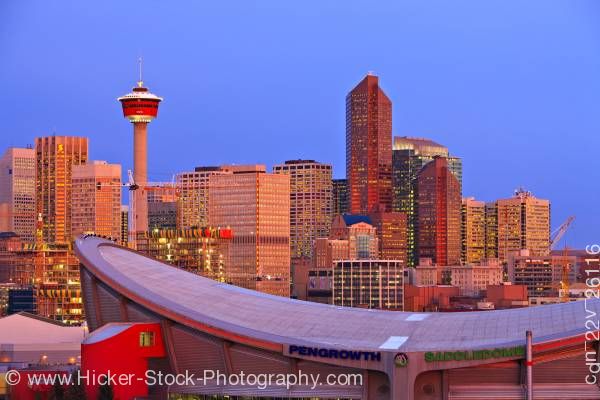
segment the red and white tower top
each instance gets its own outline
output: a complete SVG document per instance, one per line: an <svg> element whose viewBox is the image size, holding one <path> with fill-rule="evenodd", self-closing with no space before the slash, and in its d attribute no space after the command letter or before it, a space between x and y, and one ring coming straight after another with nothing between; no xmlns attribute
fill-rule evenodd
<svg viewBox="0 0 600 400"><path fill-rule="evenodd" d="M152 93L144 86L142 78L142 64L140 59L140 74L137 86L133 88L133 91L123 96L118 98L122 105L124 115L130 122L135 123L141 122L144 123L148 123L157 117L159 103L164 99Z"/></svg>

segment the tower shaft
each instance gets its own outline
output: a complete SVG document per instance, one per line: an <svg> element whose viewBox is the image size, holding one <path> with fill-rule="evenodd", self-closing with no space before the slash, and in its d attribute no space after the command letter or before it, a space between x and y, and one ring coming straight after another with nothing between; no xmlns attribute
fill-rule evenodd
<svg viewBox="0 0 600 400"><path fill-rule="evenodd" d="M140 187L134 192L135 200L135 208L133 218L135 218L135 228L136 232L144 232L148 230L148 217L147 194L145 188L148 180L147 167L147 122L134 122L134 144L133 148L134 168L133 173L135 183Z"/></svg>

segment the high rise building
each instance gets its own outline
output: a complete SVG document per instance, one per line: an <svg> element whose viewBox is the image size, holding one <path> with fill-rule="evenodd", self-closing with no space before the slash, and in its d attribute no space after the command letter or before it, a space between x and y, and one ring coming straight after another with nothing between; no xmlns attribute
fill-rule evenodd
<svg viewBox="0 0 600 400"><path fill-rule="evenodd" d="M137 251L148 256L161 260L193 273L221 282L231 283L228 276L229 270L229 249L231 240L233 236L231 229L222 229L204 228L202 229L189 229L181 230L169 229L163 230L155 229L139 236L137 240Z"/></svg>
<svg viewBox="0 0 600 400"><path fill-rule="evenodd" d="M550 227L550 201L536 198L529 192L520 189L515 192L514 198L497 200L497 227L498 257L506 261L510 254L523 249L529 250L533 256L545 255L549 253Z"/></svg>
<svg viewBox="0 0 600 400"><path fill-rule="evenodd" d="M387 212L392 209L392 185L391 181L392 163L392 103L380 87L378 77L369 73L346 97L346 176L348 180L349 194L349 208L351 214L366 214L379 204L383 204Z"/></svg>
<svg viewBox="0 0 600 400"><path fill-rule="evenodd" d="M417 178L417 185L418 189L417 200L419 204L417 218L417 253L420 258L431 258L436 265L456 265L460 263L461 247L461 189L459 181L449 169L447 159L442 157L436 157L419 172Z"/></svg>
<svg viewBox="0 0 600 400"><path fill-rule="evenodd" d="M407 231L408 265L414 267L418 262L416 250L417 230L416 232L418 210L417 193L417 176L420 170L436 157L443 157L447 159L448 166L462 187L462 160L457 157L450 156L448 148L428 139L408 137L394 137L392 154L393 166L392 172L393 200L393 211L407 213Z"/></svg>
<svg viewBox="0 0 600 400"><path fill-rule="evenodd" d="M72 167L76 165L85 164L88 158L88 139L83 137L61 136L50 136L46 137L36 138L35 144L36 160L36 213L41 219L41 232L36 233L44 243L67 243L71 240L72 228L71 224L72 206Z"/></svg>
<svg viewBox="0 0 600 400"><path fill-rule="evenodd" d="M34 240L36 216L35 207L35 182L36 164L35 151L30 148L8 148L0 159L0 232L4 231L14 232L20 236L23 241L32 243Z"/></svg>
<svg viewBox="0 0 600 400"><path fill-rule="evenodd" d="M117 164L109 164L105 161L93 161L87 164L74 165L72 169L72 239L82 234L92 233L111 237L120 240L121 236L121 166Z"/></svg>
<svg viewBox="0 0 600 400"><path fill-rule="evenodd" d="M496 202L490 202L485 204L485 258L489 259L494 258L498 258L498 223L497 206Z"/></svg>
<svg viewBox="0 0 600 400"><path fill-rule="evenodd" d="M576 278L577 272L574 267L577 261L575 255L569 255L565 256L558 254L533 255L530 250L521 250L509 253L507 261L508 280L514 284L527 286L528 293L529 297L546 297L559 295L561 289L562 273L565 262L569 272L569 283L573 283Z"/></svg>
<svg viewBox="0 0 600 400"><path fill-rule="evenodd" d="M403 299L404 267L400 261L388 260L342 260L334 263L333 272L333 304L340 306L396 310L403 310Z"/></svg>
<svg viewBox="0 0 600 400"><path fill-rule="evenodd" d="M332 215L345 214L349 212L349 205L348 203L349 199L348 184L347 179L332 179L332 194L333 200L332 211Z"/></svg>
<svg viewBox="0 0 600 400"><path fill-rule="evenodd" d="M229 276L232 284L272 294L289 297L290 293L290 177L282 174L267 174L264 164L250 166L225 166L232 174L214 174L209 177L209 202L208 212L210 225L217 228L230 228L235 232L230 249L231 272Z"/></svg>
<svg viewBox="0 0 600 400"><path fill-rule="evenodd" d="M177 203L177 229L190 229L208 226L208 198L209 176L219 174L231 174L232 172L221 167L196 167L193 172L183 172L176 175L176 186L179 191L179 197Z"/></svg>
<svg viewBox="0 0 600 400"><path fill-rule="evenodd" d="M379 240L379 253L381 259L401 261L403 266L407 266L407 214L402 212L383 211L379 208L369 214L372 222L377 231L377 235Z"/></svg>
<svg viewBox="0 0 600 400"><path fill-rule="evenodd" d="M273 173L289 175L290 179L290 235L291 255L292 259L305 258L312 258L314 239L328 236L332 218L332 168L330 164L325 164L310 160L292 160L273 167Z"/></svg>
<svg viewBox="0 0 600 400"><path fill-rule="evenodd" d="M134 190L133 199L134 209L130 210L131 214L131 221L132 239L140 232L142 233L148 231L148 216L147 193L144 189L148 181L147 166L147 124L157 117L159 104L163 99L151 93L144 85L141 75L141 63L140 65L140 79L130 93L118 98L122 105L123 113L125 117L133 124L133 134L134 138L133 151L134 164L133 173L134 182L143 190Z"/></svg>
<svg viewBox="0 0 600 400"><path fill-rule="evenodd" d="M124 246L128 246L128 234L129 230L128 226L129 220L129 207L126 205L121 205L120 212L120 222L121 240L120 244Z"/></svg>
<svg viewBox="0 0 600 400"><path fill-rule="evenodd" d="M469 264L481 262L486 256L485 252L486 246L486 206L485 202L476 200L472 197L462 199L461 241L462 243L461 260L465 263Z"/></svg>
<svg viewBox="0 0 600 400"><path fill-rule="evenodd" d="M148 213L148 219L149 231L167 229L176 229L177 213L177 190L175 185L169 185L165 185L149 187L147 189Z"/></svg>

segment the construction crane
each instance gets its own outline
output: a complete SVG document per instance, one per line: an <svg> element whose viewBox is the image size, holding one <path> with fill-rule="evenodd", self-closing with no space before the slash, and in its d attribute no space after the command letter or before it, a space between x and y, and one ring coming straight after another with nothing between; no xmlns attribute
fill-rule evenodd
<svg viewBox="0 0 600 400"><path fill-rule="evenodd" d="M570 226L575 219L575 216L569 216L566 221L562 223L559 227L552 232L550 236L549 247L550 252L555 249L559 242Z"/></svg>

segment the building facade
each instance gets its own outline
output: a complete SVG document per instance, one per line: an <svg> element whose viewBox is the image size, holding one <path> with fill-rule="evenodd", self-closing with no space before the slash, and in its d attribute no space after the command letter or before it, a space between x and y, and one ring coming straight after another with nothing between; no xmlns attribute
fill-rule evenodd
<svg viewBox="0 0 600 400"><path fill-rule="evenodd" d="M325 164L310 160L292 160L273 167L273 173L288 175L290 179L290 242L292 259L305 258L312 258L314 240L319 237L328 237L332 219L332 168L330 164Z"/></svg>
<svg viewBox="0 0 600 400"><path fill-rule="evenodd" d="M417 186L417 177L419 172L436 157L446 157L449 170L453 173L462 188L462 160L457 157L450 156L448 148L428 139L409 137L394 137L392 156L393 167L392 172L393 200L393 210L397 212L403 212L407 214L408 233L407 231L408 262L411 267L418 263L417 246L418 191Z"/></svg>
<svg viewBox="0 0 600 400"><path fill-rule="evenodd" d="M446 159L442 157L437 157L418 172L417 183L418 188L417 199L419 205L417 215L417 254L419 258L431 258L436 265L454 265L460 263L461 247L461 185L457 178L450 170Z"/></svg>
<svg viewBox="0 0 600 400"><path fill-rule="evenodd" d="M375 210L369 216L376 230L379 241L379 255L381 259L401 261L402 265L406 266L408 261L408 256L407 235L408 231L407 220L407 214L402 212L383 211L382 209Z"/></svg>
<svg viewBox="0 0 600 400"><path fill-rule="evenodd" d="M15 232L25 242L33 243L35 238L36 211L35 204L35 195L36 183L35 179L36 167L35 151L30 148L8 148L0 159L0 232Z"/></svg>
<svg viewBox="0 0 600 400"><path fill-rule="evenodd" d="M222 167L196 167L194 171L180 173L176 175L176 185L179 195L177 202L177 229L191 229L204 227L209 225L208 220L208 198L209 176L219 174L227 174L232 172Z"/></svg>
<svg viewBox="0 0 600 400"><path fill-rule="evenodd" d="M128 246L129 228L129 207L126 205L121 205L120 212L120 219L121 245Z"/></svg>
<svg viewBox="0 0 600 400"><path fill-rule="evenodd" d="M403 310L403 296L404 268L400 261L386 260L342 260L334 262L333 273L333 304L340 306L395 310Z"/></svg>
<svg viewBox="0 0 600 400"><path fill-rule="evenodd" d="M391 210L392 200L392 185L391 181L392 159L392 103L380 87L378 77L369 73L346 97L346 176L348 180L350 213L357 214L366 214L379 204L383 204L386 210Z"/></svg>
<svg viewBox="0 0 600 400"><path fill-rule="evenodd" d="M121 166L117 164L109 164L105 161L93 161L86 164L72 166L72 208L71 212L72 226L72 238L75 239L78 235L91 233L108 236L121 241L121 193L122 189L121 178Z"/></svg>
<svg viewBox="0 0 600 400"><path fill-rule="evenodd" d="M228 277L230 263L229 252L232 235L231 229L224 229L204 228L202 229L172 230L163 230L155 229L137 238L137 250L141 253L176 266L190 272L195 273L220 282L230 283L234 281Z"/></svg>
<svg viewBox="0 0 600 400"><path fill-rule="evenodd" d="M535 255L529 250L521 250L508 256L507 268L508 278L511 283L518 285L526 285L529 297L545 297L558 296L563 288L567 286L563 281L563 268L568 269L567 273L569 284L575 282L577 259L575 255L570 255L566 256L556 254L552 255Z"/></svg>
<svg viewBox="0 0 600 400"><path fill-rule="evenodd" d="M226 166L232 172L228 174L212 174L209 179L209 225L218 228L231 228L235 233L231 245L230 255L232 284L289 298L290 292L290 177L282 174L267 174L264 165L251 165L249 166Z"/></svg>
<svg viewBox="0 0 600 400"><path fill-rule="evenodd" d="M465 263L480 263L486 256L486 209L485 202L476 200L472 197L462 199L461 226L461 260Z"/></svg>
<svg viewBox="0 0 600 400"><path fill-rule="evenodd" d="M332 211L332 215L335 215L349 213L349 198L348 183L347 179L332 179L332 194L333 200Z"/></svg>
<svg viewBox="0 0 600 400"><path fill-rule="evenodd" d="M67 243L71 240L72 230L71 218L72 214L72 166L84 164L88 161L88 139L83 137L63 136L37 137L35 141L36 165L36 214L41 217L41 232L36 233L43 243Z"/></svg>
<svg viewBox="0 0 600 400"><path fill-rule="evenodd" d="M512 252L514 253L526 248L533 255L539 256L548 254L550 250L550 204L549 200L538 199L530 192L520 189L515 192L514 198L497 200L497 227L498 257L506 261Z"/></svg>

